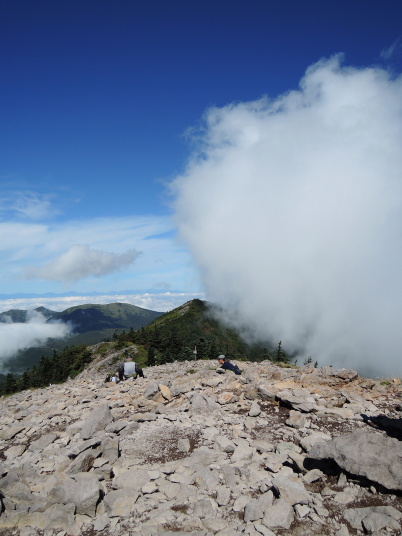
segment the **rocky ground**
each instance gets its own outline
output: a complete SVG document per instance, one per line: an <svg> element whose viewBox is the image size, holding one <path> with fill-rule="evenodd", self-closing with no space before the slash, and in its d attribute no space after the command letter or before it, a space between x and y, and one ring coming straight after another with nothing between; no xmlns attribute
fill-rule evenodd
<svg viewBox="0 0 402 536"><path fill-rule="evenodd" d="M26 391L0 400L0 534L24 536L163 535L228 536L242 534L253 536L291 535L401 535L402 500L402 386L398 380L382 382L361 378L354 371L330 368L282 368L269 363L237 363L244 370L241 377L229 372L218 374L213 360L177 363L145 369L146 379L129 380L120 384L104 383L105 359L73 380L43 389Z"/></svg>

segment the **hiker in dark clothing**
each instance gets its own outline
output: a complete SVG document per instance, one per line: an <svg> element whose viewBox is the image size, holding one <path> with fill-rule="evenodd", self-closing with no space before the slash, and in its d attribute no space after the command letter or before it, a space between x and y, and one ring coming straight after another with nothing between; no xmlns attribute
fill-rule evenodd
<svg viewBox="0 0 402 536"><path fill-rule="evenodd" d="M131 357L127 357L124 363L121 364L118 371L120 381L139 375L140 377L144 378L143 370L139 366L139 365L134 362Z"/></svg>
<svg viewBox="0 0 402 536"><path fill-rule="evenodd" d="M225 370L229 370L233 372L237 375L241 375L241 372L239 368L228 361L224 355L219 355L218 360L221 366L220 368L221 368Z"/></svg>

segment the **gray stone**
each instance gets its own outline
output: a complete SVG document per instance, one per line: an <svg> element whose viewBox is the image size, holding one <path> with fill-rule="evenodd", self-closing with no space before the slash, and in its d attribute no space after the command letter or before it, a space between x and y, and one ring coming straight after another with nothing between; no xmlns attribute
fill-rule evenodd
<svg viewBox="0 0 402 536"><path fill-rule="evenodd" d="M261 409L259 405L255 400L254 402L253 402L248 414L251 417L256 417L260 415L261 413Z"/></svg>
<svg viewBox="0 0 402 536"><path fill-rule="evenodd" d="M263 519L264 515L264 512L261 506L258 502L257 500L250 500L246 505L244 509L244 521L247 523L251 521L255 521L258 520Z"/></svg>
<svg viewBox="0 0 402 536"><path fill-rule="evenodd" d="M275 533L260 523L258 521L254 523L254 527L256 531L264 536L276 536Z"/></svg>
<svg viewBox="0 0 402 536"><path fill-rule="evenodd" d="M307 452L309 452L312 447L317 443L319 443L332 440L330 435L323 432L314 432L308 436L304 437L300 442L301 447Z"/></svg>
<svg viewBox="0 0 402 536"><path fill-rule="evenodd" d="M5 455L7 459L8 463L9 462L22 455L26 449L26 445L18 445L11 447L5 451ZM1 467L0 469L0 476L1 474Z"/></svg>
<svg viewBox="0 0 402 536"><path fill-rule="evenodd" d="M128 487L124 489L114 490L110 492L106 495L104 500L106 511L109 517L125 517L130 515L139 496L139 492L133 490Z"/></svg>
<svg viewBox="0 0 402 536"><path fill-rule="evenodd" d="M259 398L263 401L275 401L276 397L276 393L274 389L273 391L270 386L259 385L257 389L257 391Z"/></svg>
<svg viewBox="0 0 402 536"><path fill-rule="evenodd" d="M111 423L113 419L111 412L108 405L105 405L100 407L91 413L84 423L80 433L81 439L89 439L93 437L96 432L100 431L104 431L107 425Z"/></svg>
<svg viewBox="0 0 402 536"><path fill-rule="evenodd" d="M102 456L108 459L109 463L113 465L117 460L119 456L119 442L118 438L112 438L108 437L103 439L101 444L100 449L102 453Z"/></svg>
<svg viewBox="0 0 402 536"><path fill-rule="evenodd" d="M130 469L123 472L114 478L112 484L113 488L116 489L128 488L140 491L143 486L151 480L149 475L146 470L138 469Z"/></svg>
<svg viewBox="0 0 402 536"><path fill-rule="evenodd" d="M292 507L289 502L284 499L278 499L274 505L266 510L264 517L262 521L262 524L269 528L281 528L288 529L292 523L294 518L294 512Z"/></svg>
<svg viewBox="0 0 402 536"><path fill-rule="evenodd" d="M235 447L234 443L225 436L216 436L215 439L215 443L220 451L227 453L233 453L235 449Z"/></svg>
<svg viewBox="0 0 402 536"><path fill-rule="evenodd" d="M366 517L362 520L362 524L365 531L370 534L374 532L377 532L383 529L400 530L400 524L395 520L389 516L380 513L372 512Z"/></svg>
<svg viewBox="0 0 402 536"><path fill-rule="evenodd" d="M157 383L151 383L144 388L143 393L144 398L149 399L151 399L155 397L159 391L159 387Z"/></svg>
<svg viewBox="0 0 402 536"><path fill-rule="evenodd" d="M352 508L344 510L344 517L350 524L354 528L358 530L362 530L365 519L368 518L368 526L374 526L383 522L392 523L384 518L388 518L395 522L399 522L402 518L402 513L392 506L373 506L375 507L357 508ZM372 514L378 514L386 517L376 517ZM384 526L391 526L391 524Z"/></svg>
<svg viewBox="0 0 402 536"><path fill-rule="evenodd" d="M280 392L276 394L277 399L281 402L281 404L292 409L300 411L304 413L310 413L317 410L317 405L311 397L307 396L296 396L290 392L286 390Z"/></svg>
<svg viewBox="0 0 402 536"><path fill-rule="evenodd" d="M133 415L132 414L132 419L138 422L149 422L157 420L157 413L147 412L145 413L137 413Z"/></svg>
<svg viewBox="0 0 402 536"><path fill-rule="evenodd" d="M51 444L57 439L58 435L55 433L51 433L43 435L40 438L30 444L29 449L30 450L34 451L41 450L45 449L47 446Z"/></svg>
<svg viewBox="0 0 402 536"><path fill-rule="evenodd" d="M97 504L100 494L100 488L98 479L95 474L85 473L78 473L71 477L67 477L49 491L49 498L52 502L66 505L71 503L76 506L76 513L85 515L94 516Z"/></svg>
<svg viewBox="0 0 402 536"><path fill-rule="evenodd" d="M195 393L191 400L191 408L194 413L208 413L215 410L219 409L219 405L213 400L209 397L200 393Z"/></svg>
<svg viewBox="0 0 402 536"><path fill-rule="evenodd" d="M17 426L12 426L4 428L0 430L0 440L4 440L7 441L13 438L26 428L23 426L15 425Z"/></svg>
<svg viewBox="0 0 402 536"><path fill-rule="evenodd" d="M103 530L110 524L110 520L109 516L105 513L104 514L98 515L97 515L93 524L94 530L95 532L99 532Z"/></svg>
<svg viewBox="0 0 402 536"><path fill-rule="evenodd" d="M293 506L297 504L308 504L311 499L309 492L305 488L302 480L297 477L287 476L275 475L272 480L274 488L279 495L281 499L284 499Z"/></svg>
<svg viewBox="0 0 402 536"><path fill-rule="evenodd" d="M289 426L298 429L307 427L306 426L307 420L305 414L298 412L300 411L291 410L289 414L289 418L287 419L285 424Z"/></svg>
<svg viewBox="0 0 402 536"><path fill-rule="evenodd" d="M243 460L247 460L251 459L256 450L254 448L244 445L238 445L235 449L232 455L231 459L232 463L235 463Z"/></svg>
<svg viewBox="0 0 402 536"><path fill-rule="evenodd" d="M231 493L229 487L220 485L216 487L216 501L219 506L226 506L229 502L231 497Z"/></svg>
<svg viewBox="0 0 402 536"><path fill-rule="evenodd" d="M309 452L309 457L313 459L333 459L343 469L353 474L362 476L385 487L389 490L402 490L402 442L390 437L375 433L360 431L356 431L338 437L326 443L316 443Z"/></svg>

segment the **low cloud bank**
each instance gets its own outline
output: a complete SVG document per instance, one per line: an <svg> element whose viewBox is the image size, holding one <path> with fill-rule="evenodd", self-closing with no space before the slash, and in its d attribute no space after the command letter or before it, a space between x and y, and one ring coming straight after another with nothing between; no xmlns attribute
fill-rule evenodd
<svg viewBox="0 0 402 536"><path fill-rule="evenodd" d="M318 363L357 368L361 373L375 375L402 375L401 361L402 333L400 326L402 295L402 251L399 244L402 231L402 150L402 80L379 68L356 69L342 66L340 56L310 66L300 84L300 88L272 100L268 98L211 109L206 113L203 127L196 140L197 150L183 175L172 183L177 226L202 274L207 295L226 309L233 323L247 329L250 338L282 341L285 349L298 352L301 358L311 355Z"/></svg>
<svg viewBox="0 0 402 536"><path fill-rule="evenodd" d="M46 318L42 315L36 312L31 312L27 323L0 323L0 372L1 370L3 361L15 355L20 350L26 349L31 347L43 345L50 338L63 338L70 334L70 327L62 323L46 323Z"/></svg>

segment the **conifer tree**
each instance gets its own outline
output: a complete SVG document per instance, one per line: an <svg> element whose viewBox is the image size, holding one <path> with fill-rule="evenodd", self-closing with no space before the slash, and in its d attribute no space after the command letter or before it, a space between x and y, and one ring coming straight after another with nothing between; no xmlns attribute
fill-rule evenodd
<svg viewBox="0 0 402 536"><path fill-rule="evenodd" d="M155 355L155 351L152 345L148 347L147 356L147 366L155 366L156 362Z"/></svg>

